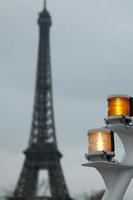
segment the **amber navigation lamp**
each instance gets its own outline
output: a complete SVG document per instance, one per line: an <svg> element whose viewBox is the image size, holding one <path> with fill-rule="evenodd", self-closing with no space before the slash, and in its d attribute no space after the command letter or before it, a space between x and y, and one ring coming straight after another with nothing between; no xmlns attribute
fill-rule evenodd
<svg viewBox="0 0 133 200"><path fill-rule="evenodd" d="M91 161L98 160L103 160L112 161L113 157L115 156L114 149L114 133L108 129L104 128L100 128L102 129L97 129L88 131L88 140L89 146L88 150L89 150L88 154L86 154L86 158Z"/></svg>
<svg viewBox="0 0 133 200"><path fill-rule="evenodd" d="M105 120L107 124L112 123L110 124L121 123L130 124L132 122L133 110L133 97L132 97L125 95L112 95L107 98L108 106L108 116Z"/></svg>

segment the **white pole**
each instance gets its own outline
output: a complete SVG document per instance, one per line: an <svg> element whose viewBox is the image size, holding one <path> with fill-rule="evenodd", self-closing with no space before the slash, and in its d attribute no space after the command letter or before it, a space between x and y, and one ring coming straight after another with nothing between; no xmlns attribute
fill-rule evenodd
<svg viewBox="0 0 133 200"><path fill-rule="evenodd" d="M122 171L118 173L118 176L116 173L116 177L114 181L113 179L113 182L112 187L108 189L109 188L107 188L105 193L102 199L103 200L122 200L125 193L128 187L132 177L133 173L133 171L128 170L126 171Z"/></svg>
<svg viewBox="0 0 133 200"><path fill-rule="evenodd" d="M116 182L114 179L114 183L112 186L112 188L106 189L106 191L102 199L103 200L121 200L123 197L130 183L133 176L133 170L124 170L122 173L122 171L117 174L116 175L115 180L116 178ZM133 126L129 126L122 124L112 124L114 125L109 125L108 128L117 133L123 144L125 150L125 154L122 161L124 164L128 164L133 165Z"/></svg>
<svg viewBox="0 0 133 200"><path fill-rule="evenodd" d="M106 161L95 161L82 165L88 167L92 167L96 168L103 178L104 181L107 188L102 200L122 200L122 199L133 176L133 166L121 163L117 163Z"/></svg>
<svg viewBox="0 0 133 200"><path fill-rule="evenodd" d="M123 124L115 124L111 125L108 125L107 128L117 133L121 140L123 144L125 151L124 159L123 159L122 163L118 163L107 161L93 161L83 165L83 166L92 167L96 168L99 172L103 178L106 186L107 188L103 197L102 200L122 200L125 193L130 183L133 176L133 126L126 126Z"/></svg>

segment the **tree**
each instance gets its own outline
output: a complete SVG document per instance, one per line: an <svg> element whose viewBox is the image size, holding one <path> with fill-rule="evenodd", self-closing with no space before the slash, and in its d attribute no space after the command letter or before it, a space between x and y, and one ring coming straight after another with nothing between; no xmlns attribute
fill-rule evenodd
<svg viewBox="0 0 133 200"><path fill-rule="evenodd" d="M0 200L6 200L8 196L9 197L12 196L13 192L10 188L10 190L5 188L1 188L0 191Z"/></svg>
<svg viewBox="0 0 133 200"><path fill-rule="evenodd" d="M101 200L103 196L105 191L103 190L99 192L93 191L91 195L89 197L89 195L85 193L83 196L83 199L86 200Z"/></svg>

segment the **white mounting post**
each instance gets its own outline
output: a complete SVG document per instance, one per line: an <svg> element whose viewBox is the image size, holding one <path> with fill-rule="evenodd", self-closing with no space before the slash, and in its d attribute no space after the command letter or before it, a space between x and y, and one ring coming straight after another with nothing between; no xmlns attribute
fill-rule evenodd
<svg viewBox="0 0 133 200"><path fill-rule="evenodd" d="M121 200L123 197L130 182L133 174L133 166L129 165L125 165L121 163L117 163L101 161L97 161L93 162L90 162L86 164L82 165L88 167L93 167L97 169L103 178L106 186L107 188L105 193L102 199L103 200Z"/></svg>
<svg viewBox="0 0 133 200"><path fill-rule="evenodd" d="M107 188L103 197L102 200L122 200L125 193L128 187L133 176L133 126L127 125L126 125L123 123L117 123L115 124L111 124L107 125L107 128L114 132L116 132L121 140L123 144L125 152L125 154L122 160L122 163L115 162L111 161L93 161L83 165L84 166L89 167L93 167L97 169L103 178L104 181Z"/></svg>
<svg viewBox="0 0 133 200"><path fill-rule="evenodd" d="M132 166L130 169L125 169L123 172L118 166L118 170L117 174L112 168L114 175L115 173L115 177L113 181L112 187L107 189L103 197L103 200L113 200L113 199L117 200L121 200L123 197L133 176L133 130L133 126L127 125L124 124L124 123L121 123L117 124L112 124L107 126L107 128L111 130L117 134L122 142L125 152L124 156L122 160L122 164L123 162L125 166L129 166L128 165ZM107 176L109 177L110 176L109 174L113 172L109 171L108 172ZM112 182L111 179L113 178L110 178L110 182Z"/></svg>
<svg viewBox="0 0 133 200"><path fill-rule="evenodd" d="M111 125L108 125L107 127L118 135L124 147L125 152L124 156L122 160L122 162L129 164L132 164L133 166L133 126L121 124L115 124Z"/></svg>

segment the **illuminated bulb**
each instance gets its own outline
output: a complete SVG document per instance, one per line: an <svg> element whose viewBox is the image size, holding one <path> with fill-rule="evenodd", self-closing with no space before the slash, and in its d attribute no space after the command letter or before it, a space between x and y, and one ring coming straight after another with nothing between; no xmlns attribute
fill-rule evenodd
<svg viewBox="0 0 133 200"><path fill-rule="evenodd" d="M113 116L118 116L122 115L127 116L133 116L132 113L133 111L132 106L132 102L133 102L131 97L122 95L116 95L108 97L108 117Z"/></svg>
<svg viewBox="0 0 133 200"><path fill-rule="evenodd" d="M114 151L114 137L113 132L109 131L111 130L105 129L95 129L97 130L92 130L88 132L88 136L89 148L89 153L98 152L104 151L105 152L109 152Z"/></svg>

